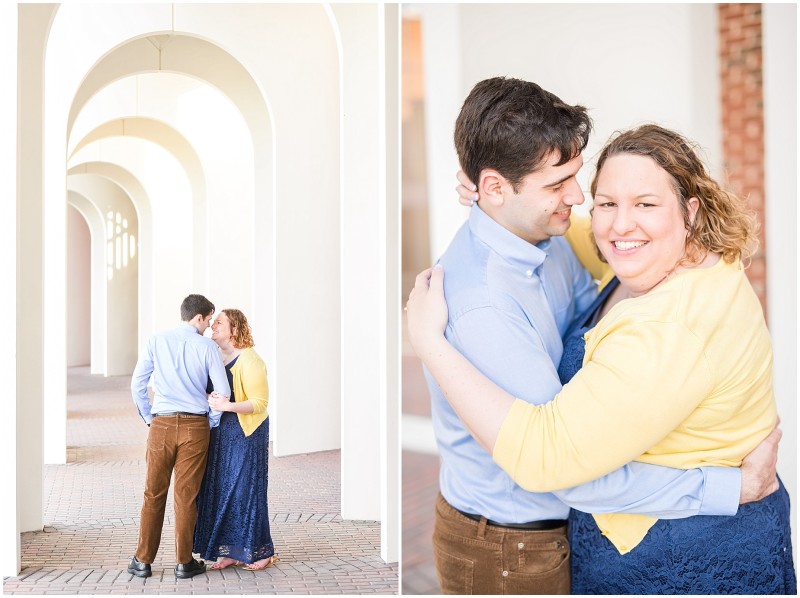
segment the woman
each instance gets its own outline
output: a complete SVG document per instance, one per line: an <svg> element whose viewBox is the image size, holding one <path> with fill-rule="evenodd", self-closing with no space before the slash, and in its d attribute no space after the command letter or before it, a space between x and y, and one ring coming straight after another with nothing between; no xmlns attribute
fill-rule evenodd
<svg viewBox="0 0 800 598"><path fill-rule="evenodd" d="M519 485L533 491L550 491L590 481L633 460L674 467L739 466L743 457L771 432L777 417L772 391L770 342L761 307L742 270L755 239L754 222L739 199L723 191L709 176L690 145L680 135L653 124L620 134L602 149L591 189L594 200L592 227L597 247L620 281L609 297L605 315L586 335L581 369L562 363L561 376L570 380L551 403L535 406L515 399L486 379L447 343L442 333L447 320L439 268L420 275L408 303L409 334L412 344L471 433ZM742 506L735 516L660 520L636 515L571 515L570 527L573 555L573 593L797 593L791 554L788 495L782 485L764 500Z"/></svg>
<svg viewBox="0 0 800 598"><path fill-rule="evenodd" d="M222 569L232 565L246 564L247 570L262 570L277 561L270 532L267 500L269 423L267 411L268 388L265 364L255 351L250 328L244 314L236 309L225 309L220 312L212 326L212 338L220 348L231 390L230 399L214 392L208 397L212 409L223 412L218 427L211 430L206 471L197 501L198 515L194 538L194 551L207 560L220 558L210 569Z"/></svg>

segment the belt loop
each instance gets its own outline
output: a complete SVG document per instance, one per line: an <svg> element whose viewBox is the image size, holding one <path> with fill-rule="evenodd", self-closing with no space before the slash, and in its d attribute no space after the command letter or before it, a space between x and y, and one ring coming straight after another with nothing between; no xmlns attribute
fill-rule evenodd
<svg viewBox="0 0 800 598"><path fill-rule="evenodd" d="M486 517L481 517L480 520L477 533L477 537L482 540L485 539L485 534L487 523Z"/></svg>

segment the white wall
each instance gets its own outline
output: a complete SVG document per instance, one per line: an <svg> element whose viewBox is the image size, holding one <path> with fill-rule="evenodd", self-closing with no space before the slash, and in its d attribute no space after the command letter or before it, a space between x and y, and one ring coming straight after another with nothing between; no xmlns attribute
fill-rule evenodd
<svg viewBox="0 0 800 598"><path fill-rule="evenodd" d="M90 365L91 329L91 268L90 260L91 240L89 228L85 219L75 208L69 208L67 216L68 237L71 241L67 249L67 367Z"/></svg>
<svg viewBox="0 0 800 598"><path fill-rule="evenodd" d="M0 202L5 216L0 223L0 270L4 275L5 292L0 295L0 309L7 315L17 313L17 228L18 224L17 173L17 94L5 93L0 96L0 190ZM16 464L24 451L24 446L18 446L17 417L28 412L24 409L18 409L17 386L17 340L19 324L7 327L7 336L0 350L0 376L6 383L7 426L0 442L0 449L7 460ZM0 530L0 572L3 576L16 575L20 565L19 511L25 496L20 493L15 466L13 474L8 472L3 484L2 503L7 513L2 519ZM6 81L17 81L17 40L18 6L13 3L2 3L0 7L0 79Z"/></svg>
<svg viewBox="0 0 800 598"><path fill-rule="evenodd" d="M453 127L464 98L478 81L495 76L508 76L534 81L569 103L586 105L594 121L594 131L584 155L586 165L578 176L585 190L594 171L592 160L612 132L652 120L687 133L706 149L711 165L718 171L721 165L720 116L718 97L715 5L696 4L480 4L436 5L415 5L422 18L426 93L426 116L432 261L440 256L468 211L450 205L457 204L453 190L458 162L453 143Z"/></svg>
<svg viewBox="0 0 800 598"><path fill-rule="evenodd" d="M448 246L454 234L468 215L468 209L454 201L455 174L460 167L454 147L453 134L454 124L466 94L463 72L466 66L461 58L463 45L472 43L471 34L465 39L460 22L463 6L454 4L431 4L418 7L422 20L422 36L425 98L424 107L427 168L427 183L431 258L428 263L433 264Z"/></svg>
<svg viewBox="0 0 800 598"><path fill-rule="evenodd" d="M762 16L763 21L765 149L765 168L767 283L769 324L774 347L774 379L776 398L784 432L780 445L778 470L792 497L792 521L797 523L797 391L798 387L797 324L798 243L797 176L798 168L797 139L797 5L764 4ZM795 564L797 557L797 524L792 528Z"/></svg>

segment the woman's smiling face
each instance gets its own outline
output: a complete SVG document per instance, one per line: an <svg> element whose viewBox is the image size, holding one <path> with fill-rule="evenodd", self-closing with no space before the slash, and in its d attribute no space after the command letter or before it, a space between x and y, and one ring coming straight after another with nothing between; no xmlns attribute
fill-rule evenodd
<svg viewBox="0 0 800 598"><path fill-rule="evenodd" d="M648 292L672 272L684 254L687 232L682 211L669 174L650 158L638 155L621 153L607 158L598 174L592 221L592 227L598 247L621 282L635 296ZM688 200L689 218L693 220L699 202L695 197Z"/></svg>
<svg viewBox="0 0 800 598"><path fill-rule="evenodd" d="M232 335L229 318L224 312L220 312L214 321L211 327L212 329L212 333L211 337L216 343L229 341Z"/></svg>

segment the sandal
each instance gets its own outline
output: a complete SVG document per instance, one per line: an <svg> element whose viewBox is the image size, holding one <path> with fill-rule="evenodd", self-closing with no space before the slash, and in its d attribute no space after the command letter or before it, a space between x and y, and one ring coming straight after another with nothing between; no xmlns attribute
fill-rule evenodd
<svg viewBox="0 0 800 598"><path fill-rule="evenodd" d="M240 566L244 564L240 561L232 559L227 557L223 557L223 559L212 564L208 567L213 570L219 570L224 569L231 566Z"/></svg>
<svg viewBox="0 0 800 598"><path fill-rule="evenodd" d="M275 563L279 561L279 558L274 555L263 560L265 564L256 565L262 561L257 561L254 563L249 564L244 566L244 569L250 571L256 571L265 569L271 566Z"/></svg>

